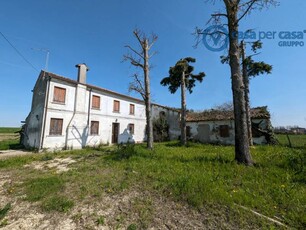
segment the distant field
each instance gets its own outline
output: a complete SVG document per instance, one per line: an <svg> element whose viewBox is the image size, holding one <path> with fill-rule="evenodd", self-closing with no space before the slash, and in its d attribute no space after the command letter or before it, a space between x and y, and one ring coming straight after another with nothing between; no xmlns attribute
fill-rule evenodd
<svg viewBox="0 0 306 230"><path fill-rule="evenodd" d="M8 127L0 127L0 150L2 150L15 149L20 147L19 144L19 137L20 139L19 133L14 133L20 130L20 128Z"/></svg>
<svg viewBox="0 0 306 230"><path fill-rule="evenodd" d="M292 134L288 136L291 142L292 146L293 147L306 147L306 135L292 135ZM285 146L289 146L289 141L286 135L284 134L278 134L277 136L276 134L278 141L279 141L281 145Z"/></svg>
<svg viewBox="0 0 306 230"><path fill-rule="evenodd" d="M0 127L0 133L13 133L18 131L22 128L16 127Z"/></svg>

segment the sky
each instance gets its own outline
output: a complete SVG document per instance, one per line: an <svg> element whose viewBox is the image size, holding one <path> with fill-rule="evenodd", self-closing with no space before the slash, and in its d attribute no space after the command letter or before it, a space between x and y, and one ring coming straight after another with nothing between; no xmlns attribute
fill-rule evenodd
<svg viewBox="0 0 306 230"><path fill-rule="evenodd" d="M0 17L0 32L6 37L0 36L0 76L1 82L0 99L0 127L19 127L30 111L32 99L32 91L40 71L46 67L46 49L50 51L47 71L73 79L77 78L76 63L86 63L90 69L87 75L87 83L128 95L128 87L132 74L137 70L128 63L123 61L123 56L128 51L125 45L130 45L137 48L137 42L132 32L136 27L149 35L154 32L159 38L152 48L157 54L150 61L154 68L150 71L152 98L155 103L180 108L180 93L170 94L167 88L160 85L161 79L167 76L169 67L174 65L181 58L189 56L196 58L195 72L205 72L206 76L202 83L196 85L192 94L187 95L187 108L197 110L208 109L232 100L232 96L229 65L221 65L220 58L226 51L212 52L201 43L194 49L195 38L192 34L196 27L205 29L212 13L225 10L222 1L212 4L204 0L105 0L1 0ZM291 47L279 47L279 37L272 39L262 38L263 50L253 58L274 65L272 74L259 76L251 80L250 95L252 107L261 106L268 106L274 126L298 125L306 128L306 32L301 40L305 46ZM253 12L240 22L240 31L251 29L259 36L259 32L276 32L276 36L283 31L293 32L306 30L306 0L280 0L280 6ZM130 96L139 97L136 93ZM293 39L285 41L298 41Z"/></svg>

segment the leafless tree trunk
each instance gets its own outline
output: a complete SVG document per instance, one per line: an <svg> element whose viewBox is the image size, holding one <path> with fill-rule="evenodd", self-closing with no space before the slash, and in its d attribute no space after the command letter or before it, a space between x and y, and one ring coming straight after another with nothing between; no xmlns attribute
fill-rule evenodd
<svg viewBox="0 0 306 230"><path fill-rule="evenodd" d="M153 147L153 127L151 113L151 96L149 70L149 49L148 39L146 39L143 41L144 51L144 70L143 68L145 83L145 99L146 113L147 133L147 148L152 149Z"/></svg>
<svg viewBox="0 0 306 230"><path fill-rule="evenodd" d="M181 143L182 145L186 145L187 141L186 132L186 93L185 76L185 71L182 72L181 85Z"/></svg>
<svg viewBox="0 0 306 230"><path fill-rule="evenodd" d="M250 92L249 89L249 85L250 83L248 74L247 69L245 51L245 45L244 41L241 41L241 45L240 43L241 49L242 67L243 71L242 72L243 76L243 80L245 88L245 101L246 113L248 130L249 144L251 146L253 145L252 130L252 124L250 110L250 100L249 96Z"/></svg>
<svg viewBox="0 0 306 230"><path fill-rule="evenodd" d="M140 46L140 51L137 50L128 45L126 46L132 53L124 55L124 60L130 62L134 66L143 69L143 76L139 76L138 74L133 74L134 81L130 83L129 91L134 91L140 94L143 98L145 103L146 111L146 122L147 148L152 149L153 147L153 127L152 122L151 103L150 80L149 70L150 70L149 60L155 53L150 54L150 50L153 45L158 37L153 34L150 38L140 31L136 29L133 32Z"/></svg>
<svg viewBox="0 0 306 230"><path fill-rule="evenodd" d="M253 163L250 153L249 148L249 144L248 131L246 111L245 102L245 94L243 80L241 73L240 64L240 52L238 38L238 10L238 5L235 0L234 3L230 0L224 0L225 6L226 6L228 22L229 40L230 45L229 50L230 63L233 98L234 111L235 121L235 158L237 162L246 164L247 165L252 165Z"/></svg>

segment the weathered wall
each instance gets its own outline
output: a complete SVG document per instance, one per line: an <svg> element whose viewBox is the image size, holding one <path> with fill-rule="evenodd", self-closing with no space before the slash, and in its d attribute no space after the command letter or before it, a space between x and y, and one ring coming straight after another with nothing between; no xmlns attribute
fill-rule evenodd
<svg viewBox="0 0 306 230"><path fill-rule="evenodd" d="M204 143L215 143L230 144L234 144L235 139L234 136L234 122L232 121L202 121L198 122L187 122L187 126L190 126L190 131L192 139ZM229 137L221 137L219 134L219 126L222 125L228 125L229 127Z"/></svg>
<svg viewBox="0 0 306 230"><path fill-rule="evenodd" d="M44 107L46 95L46 91L48 79L47 77L43 75L43 71L39 77L34 87L33 91L31 111L26 119L25 127L22 140L23 140L23 145L28 148L30 147L39 148L40 144L40 140L42 128L42 124L44 113Z"/></svg>
<svg viewBox="0 0 306 230"><path fill-rule="evenodd" d="M224 121L209 121L191 122L187 122L187 126L189 126L190 127L191 139L202 142L203 143L217 143L229 145L234 145L235 143L235 132L234 121L226 120ZM220 134L220 125L228 125L229 127L229 137L221 137ZM261 125L259 125L261 129L266 129L268 123L267 120L263 119L253 119L252 122L260 124ZM264 136L259 136L261 137L253 137L253 142L256 144L266 144L267 142Z"/></svg>
<svg viewBox="0 0 306 230"><path fill-rule="evenodd" d="M176 110L163 106L158 105L156 104L152 104L152 117L153 119L157 119L160 117L160 113L163 112L165 113L166 119L169 126L169 134L170 140L176 140L179 138L180 134L180 113Z"/></svg>

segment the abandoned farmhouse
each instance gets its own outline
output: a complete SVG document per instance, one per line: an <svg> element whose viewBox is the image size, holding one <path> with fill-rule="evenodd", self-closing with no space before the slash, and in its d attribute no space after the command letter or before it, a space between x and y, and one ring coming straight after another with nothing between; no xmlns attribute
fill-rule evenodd
<svg viewBox="0 0 306 230"><path fill-rule="evenodd" d="M41 71L33 90L33 96L31 110L25 121L23 128L21 142L27 147L42 149L71 149L82 148L86 146L96 146L100 144L122 143L129 142L139 143L146 140L146 127L145 106L144 101L139 99L95 86L90 85L86 83L87 71L89 70L86 64L77 64L78 72L77 81L54 74L49 72ZM187 134L188 138L205 143L210 143L233 144L235 139L234 130L234 124L232 111L223 111L211 110L200 113L189 113L187 119ZM180 110L152 103L152 114L153 122L162 119L166 122L167 140L173 140L178 139L180 135ZM270 115L265 107L252 109L252 121L255 128L253 132L254 139L254 143L261 144L267 143L267 138L265 132L270 123Z"/></svg>

